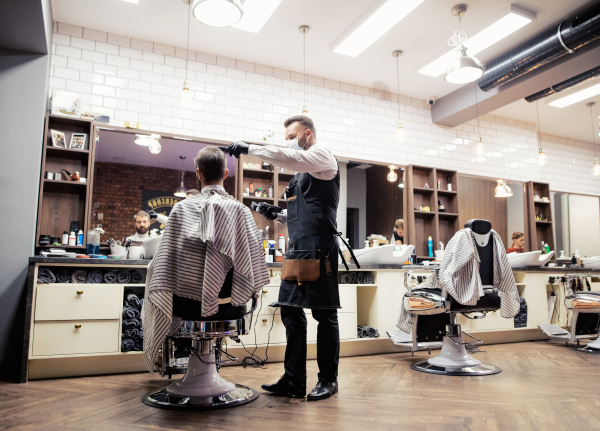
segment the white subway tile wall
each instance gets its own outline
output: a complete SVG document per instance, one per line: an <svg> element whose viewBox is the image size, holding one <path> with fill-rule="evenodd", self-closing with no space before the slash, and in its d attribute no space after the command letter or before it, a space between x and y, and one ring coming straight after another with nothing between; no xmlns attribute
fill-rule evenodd
<svg viewBox="0 0 600 431"><path fill-rule="evenodd" d="M542 134L542 145L549 159L547 166L537 166L537 134L535 124L489 115L481 116L478 134L476 119L453 129L432 124L429 105L422 100L313 76L305 76L299 73L193 51L188 52L188 80L194 99L191 109L180 109L177 102L185 77L185 48L168 46L58 23L53 37L50 88L80 92L83 96L84 110L109 115L111 125L123 127L126 121L139 122L141 129L231 141L244 139L259 141L270 131L275 131L274 142L284 142L283 120L299 113L306 103L311 118L315 121L319 143L332 150L339 159L356 159L400 165L416 164L457 170L461 173L511 180L550 182L552 190L595 195L600 195L600 179L590 176L595 154L591 143ZM407 138L405 144L396 144L393 137L399 120L403 123ZM487 147L484 157L476 156L473 149L479 133Z"/></svg>

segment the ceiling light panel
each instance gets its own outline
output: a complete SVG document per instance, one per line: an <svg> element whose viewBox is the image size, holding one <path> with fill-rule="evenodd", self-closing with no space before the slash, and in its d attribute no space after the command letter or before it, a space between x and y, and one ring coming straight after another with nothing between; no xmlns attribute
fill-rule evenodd
<svg viewBox="0 0 600 431"><path fill-rule="evenodd" d="M536 16L513 6L509 6L503 14L503 16L481 31L466 41L465 45L468 50L468 55L474 56L512 34L531 22ZM419 73L435 77L442 75L450 63L461 54L455 50L451 50L419 70Z"/></svg>
<svg viewBox="0 0 600 431"><path fill-rule="evenodd" d="M337 53L353 57L356 57L420 5L425 0L388 0L379 2L357 21L350 32L332 44L333 51Z"/></svg>
<svg viewBox="0 0 600 431"><path fill-rule="evenodd" d="M600 94L600 84L596 85L570 95L556 100L549 103L549 105L554 107L563 108L584 100L595 96Z"/></svg>
<svg viewBox="0 0 600 431"><path fill-rule="evenodd" d="M258 33L274 12L281 2L283 0L248 0L243 4L244 14L238 23L237 23L231 27L235 28L255 33Z"/></svg>
<svg viewBox="0 0 600 431"><path fill-rule="evenodd" d="M129 3L138 4L139 2L139 0L121 0Z"/></svg>

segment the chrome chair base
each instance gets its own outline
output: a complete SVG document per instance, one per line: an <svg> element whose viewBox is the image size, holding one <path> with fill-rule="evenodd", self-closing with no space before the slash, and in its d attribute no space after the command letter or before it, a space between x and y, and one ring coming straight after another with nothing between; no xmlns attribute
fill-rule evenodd
<svg viewBox="0 0 600 431"><path fill-rule="evenodd" d="M574 350L582 352L596 354L600 354L600 349L594 348L587 346L583 346L579 347L574 347L573 350Z"/></svg>
<svg viewBox="0 0 600 431"><path fill-rule="evenodd" d="M167 392L166 388L152 391L142 396L141 401L145 404L152 407L166 409L185 411L200 411L213 410L239 406L253 401L257 399L260 394L255 389L242 385L236 384L233 390L223 395L214 397L184 397Z"/></svg>
<svg viewBox="0 0 600 431"><path fill-rule="evenodd" d="M411 369L422 372L434 374L456 376L480 376L497 374L502 371L499 367L489 364L481 363L480 365L463 367L446 367L433 365L426 361L411 364Z"/></svg>

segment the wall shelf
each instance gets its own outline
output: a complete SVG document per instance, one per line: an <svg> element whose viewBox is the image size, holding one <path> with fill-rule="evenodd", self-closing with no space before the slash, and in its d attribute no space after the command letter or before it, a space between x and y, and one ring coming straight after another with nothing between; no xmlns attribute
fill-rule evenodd
<svg viewBox="0 0 600 431"><path fill-rule="evenodd" d="M528 251L540 250L542 241L548 244L551 250L555 250L554 230L552 224L552 205L548 202L534 200L534 195L542 197L550 197L550 187L548 183L542 183L531 181L525 183L525 224L526 228L525 237L527 243ZM536 216L540 213L545 221L536 220Z"/></svg>

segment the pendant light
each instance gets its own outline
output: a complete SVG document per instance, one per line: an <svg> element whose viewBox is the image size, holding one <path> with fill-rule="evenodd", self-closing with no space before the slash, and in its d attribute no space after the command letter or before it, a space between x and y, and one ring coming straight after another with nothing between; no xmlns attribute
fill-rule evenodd
<svg viewBox="0 0 600 431"><path fill-rule="evenodd" d="M180 94L179 101L178 103L180 107L185 109L190 108L193 102L193 95L189 87L188 80L188 70L189 48L190 22L191 0L184 0L184 2L188 2L188 17L187 22L188 26L187 33L186 58L185 65L185 79L182 90Z"/></svg>
<svg viewBox="0 0 600 431"><path fill-rule="evenodd" d="M397 58L397 75L398 107L398 121L400 118L400 99L399 101L400 93L400 89L399 66L399 57L404 53L400 50L395 50L397 51L393 51L392 55ZM402 123L399 120L398 125L398 127L395 133L395 139L396 143L401 144L405 142L405 132Z"/></svg>
<svg viewBox="0 0 600 431"><path fill-rule="evenodd" d="M478 84L474 83L475 95L476 107L477 129L478 136L478 140L474 148L475 154L480 157L484 156L486 152L486 145L484 144L480 135L480 127L478 110L477 89L477 85Z"/></svg>
<svg viewBox="0 0 600 431"><path fill-rule="evenodd" d="M198 21L208 26L215 27L229 27L237 23L243 17L243 9L240 0L195 0L192 7L194 16Z"/></svg>
<svg viewBox="0 0 600 431"><path fill-rule="evenodd" d="M597 154L595 140L594 127L593 106L595 106L595 102L590 102L586 104L590 109L591 120L592 130L592 142L594 149L595 157L595 161L593 166L591 170L592 175L595 176L600 176L600 163ZM600 135L600 129L598 134Z"/></svg>
<svg viewBox="0 0 600 431"><path fill-rule="evenodd" d="M536 101L537 124L537 129L538 129L537 133L538 137L538 156L536 162L539 166L543 166L547 163L548 159L548 158L545 154L543 149L541 145L541 129L539 117L539 108L538 101Z"/></svg>
<svg viewBox="0 0 600 431"><path fill-rule="evenodd" d="M182 168L181 172L180 185L176 190L176 191L173 196L185 198L186 197L187 189L184 185L184 172L183 161L187 158L184 156L180 156L180 158L182 162Z"/></svg>
<svg viewBox="0 0 600 431"><path fill-rule="evenodd" d="M455 31L453 36L448 41L448 45L456 47L459 56L448 65L444 77L447 82L455 84L466 84L477 80L484 74L484 67L478 59L472 56L467 56L467 49L464 45L467 39L467 35L463 30L461 20L467 9L467 5L460 4L455 6L451 9L451 13L459 18L459 28Z"/></svg>
<svg viewBox="0 0 600 431"><path fill-rule="evenodd" d="M399 188L403 188L405 187L404 176L404 168L400 168L400 169L402 173L402 178L401 178L398 186Z"/></svg>
<svg viewBox="0 0 600 431"><path fill-rule="evenodd" d="M158 139L162 138L161 137L160 135L156 134L146 135L136 134L135 144L142 146L150 146L155 143L158 143Z"/></svg>
<svg viewBox="0 0 600 431"><path fill-rule="evenodd" d="M160 142L159 144L158 140L155 140L154 142L150 144L149 149L150 153L154 154L158 154L160 153L162 148Z"/></svg>
<svg viewBox="0 0 600 431"><path fill-rule="evenodd" d="M306 46L305 42L306 34L310 31L310 27L306 25L299 26L299 32L303 33L303 76L304 82L303 80L304 88L304 105L302 108L302 115L308 115L306 86L307 85L306 66Z"/></svg>
<svg viewBox="0 0 600 431"><path fill-rule="evenodd" d="M392 165L389 166L390 170L390 171L387 176L387 180L390 182L394 182L396 181L398 177L396 171L395 173L396 166Z"/></svg>
<svg viewBox="0 0 600 431"><path fill-rule="evenodd" d="M513 195L512 191L505 181L499 178L498 183L498 184L495 189L495 197L509 197Z"/></svg>

